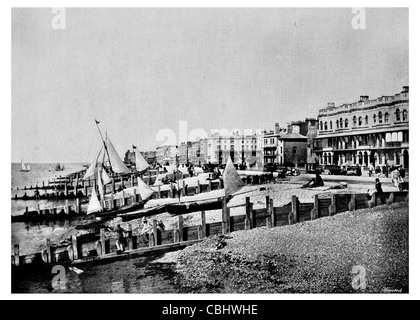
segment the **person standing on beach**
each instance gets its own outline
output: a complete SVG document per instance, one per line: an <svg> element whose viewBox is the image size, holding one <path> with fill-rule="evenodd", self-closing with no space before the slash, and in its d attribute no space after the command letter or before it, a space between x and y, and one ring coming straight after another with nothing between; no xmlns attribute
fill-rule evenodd
<svg viewBox="0 0 420 320"><path fill-rule="evenodd" d="M371 177L373 173L374 168L372 163L371 162L368 168L369 172L369 177Z"/></svg>
<svg viewBox="0 0 420 320"><path fill-rule="evenodd" d="M379 179L380 178L376 178L375 185L375 193L380 197L382 204L385 204L385 200L383 191L381 183Z"/></svg>
<svg viewBox="0 0 420 320"><path fill-rule="evenodd" d="M116 243L117 249L117 253L121 253L122 252L125 250L124 245L125 240L124 238L124 234L125 230L119 225L121 224L117 224L116 229L115 227L114 231L117 235L117 239Z"/></svg>

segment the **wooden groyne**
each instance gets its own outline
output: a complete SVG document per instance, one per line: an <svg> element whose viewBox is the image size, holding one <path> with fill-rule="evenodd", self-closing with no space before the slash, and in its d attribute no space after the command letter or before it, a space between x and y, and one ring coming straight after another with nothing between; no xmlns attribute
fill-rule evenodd
<svg viewBox="0 0 420 320"><path fill-rule="evenodd" d="M267 195L265 208L255 210L248 196L243 206L245 211L243 215L230 216L230 208L224 205L222 212L222 218L221 222L207 223L206 218L206 212L197 212L201 216L200 225L185 227L183 216L179 216L176 229L160 231L156 220L152 221L152 232L147 235L135 234L129 224L125 234L126 250L121 256L116 253L116 239L105 237L105 229L101 229L99 234L88 234L80 236L74 236L66 241L59 244L52 244L49 238L45 240L45 249L40 252L22 256L19 253L19 245L14 245L14 252L11 258L12 265L16 267L27 266L41 266L59 264L76 264L93 261L104 261L129 257L150 252L180 249L198 242L212 235L225 234L240 230L248 230L260 227L274 227L294 224L334 215L342 212L374 207L378 205L408 201L408 192L385 192L381 197L374 194L370 200L366 194L344 194L340 193L316 195L313 203L301 203L297 196L292 196L290 203L280 207L274 207L272 198Z"/></svg>
<svg viewBox="0 0 420 320"><path fill-rule="evenodd" d="M66 199L66 204L54 207L41 208L38 203L36 210L30 210L27 206L25 211L20 215L12 216L12 222L52 221L59 219L69 219L86 215L86 210L82 205L91 194L96 183L95 179L90 179L83 182L83 192L79 191L76 196L77 189L74 186L74 192L69 192L69 188L65 188L65 192L57 192L52 195L45 194L40 200L44 199L57 200L62 200ZM149 199L174 198L188 196L204 193L223 188L223 182L220 180L209 180L203 185L198 178L195 186L187 185L183 179L179 182L179 191L176 183L166 184L161 186L153 187L152 184L155 177L148 175L143 178L146 184L150 186L156 190ZM130 192L124 189L139 186L135 175L131 175L126 180L113 178L110 184L105 186L105 191L109 199L105 200L105 209L110 210L123 207L135 203L139 203L141 200L140 195L133 190ZM120 197L109 196L110 193L114 193L120 188L124 188ZM71 205L67 200L75 199Z"/></svg>

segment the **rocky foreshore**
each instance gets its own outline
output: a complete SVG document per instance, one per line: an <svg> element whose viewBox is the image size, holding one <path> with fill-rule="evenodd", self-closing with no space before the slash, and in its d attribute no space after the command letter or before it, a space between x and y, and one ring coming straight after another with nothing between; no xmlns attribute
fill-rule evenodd
<svg viewBox="0 0 420 320"><path fill-rule="evenodd" d="M294 225L268 229L264 227L246 231L239 231L226 236L215 236L161 260L176 262L177 284L189 292L210 293L371 293L408 292L408 204L397 203L393 205L342 213L334 216Z"/></svg>

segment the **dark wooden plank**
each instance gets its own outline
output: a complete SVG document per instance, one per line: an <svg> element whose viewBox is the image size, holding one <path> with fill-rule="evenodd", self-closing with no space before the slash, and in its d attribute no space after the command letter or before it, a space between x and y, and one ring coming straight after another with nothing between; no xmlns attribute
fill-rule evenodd
<svg viewBox="0 0 420 320"><path fill-rule="evenodd" d="M367 193L365 194L356 194L355 199L356 197L356 210L361 209L369 208L368 207L368 202Z"/></svg>
<svg viewBox="0 0 420 320"><path fill-rule="evenodd" d="M351 199L351 195L349 194L336 194L336 207L337 213L344 212L348 211L348 204L349 204Z"/></svg>
<svg viewBox="0 0 420 320"><path fill-rule="evenodd" d="M207 224L208 228L208 233L209 235L220 234L222 233L222 222L217 222L213 223Z"/></svg>

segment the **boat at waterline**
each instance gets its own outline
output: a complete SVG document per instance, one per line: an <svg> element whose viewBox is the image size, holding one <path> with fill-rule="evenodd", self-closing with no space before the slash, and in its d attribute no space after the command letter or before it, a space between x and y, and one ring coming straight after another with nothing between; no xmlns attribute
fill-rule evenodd
<svg viewBox="0 0 420 320"><path fill-rule="evenodd" d="M57 163L55 169L55 171L63 171L64 169L64 165L63 165L59 163Z"/></svg>
<svg viewBox="0 0 420 320"><path fill-rule="evenodd" d="M30 166L27 162L27 164L23 163L23 161L21 161L21 169L18 171L23 172L29 172L30 170Z"/></svg>

